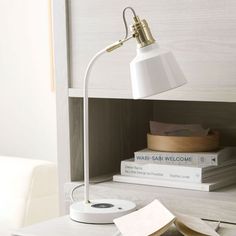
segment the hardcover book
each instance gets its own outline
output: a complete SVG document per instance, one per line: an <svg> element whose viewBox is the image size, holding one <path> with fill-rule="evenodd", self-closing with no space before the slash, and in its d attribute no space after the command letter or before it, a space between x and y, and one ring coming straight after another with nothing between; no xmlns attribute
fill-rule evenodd
<svg viewBox="0 0 236 236"><path fill-rule="evenodd" d="M144 178L128 176L119 175L119 174L113 176L113 181L117 182L133 184L145 185L154 186L165 187L183 189L202 191L207 191L205 192L213 191L217 189L231 185L236 183L236 168L235 171L230 173L225 173L224 175L212 177L212 178L208 180L210 182L206 183L194 183L177 181L165 180L156 179Z"/></svg>
<svg viewBox="0 0 236 236"><path fill-rule="evenodd" d="M153 151L149 149L145 149L138 151L134 153L135 162L142 163L154 163L158 164L177 165L193 166L200 167L212 166L216 166L220 165L236 156L236 147L226 147L214 152L191 152L187 153L183 152L167 152Z"/></svg>
<svg viewBox="0 0 236 236"><path fill-rule="evenodd" d="M141 163L135 162L133 158L127 160L121 161L121 175L126 176L138 177L165 180L180 181L185 182L198 183L209 182L209 179L214 176L235 171L236 167L236 163L235 160L229 161L225 163L220 166L210 167L198 167L186 166L166 165L162 165L145 163Z"/></svg>

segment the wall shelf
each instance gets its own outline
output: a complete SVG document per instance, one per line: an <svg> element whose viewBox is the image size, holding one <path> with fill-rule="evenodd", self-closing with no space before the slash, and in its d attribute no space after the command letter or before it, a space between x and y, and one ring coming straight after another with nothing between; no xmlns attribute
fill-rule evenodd
<svg viewBox="0 0 236 236"><path fill-rule="evenodd" d="M222 88L219 92L219 89L209 88L201 88L196 89L187 87L189 88L182 89L177 89L174 91L170 91L154 96L150 97L144 100L167 100L200 101L204 101L225 102L236 102L236 87L230 88ZM95 98L128 99L132 99L132 95L130 90L126 90L104 89L93 88L89 90L89 97ZM83 89L77 88L69 88L69 97L74 98L78 97L79 98L83 97Z"/></svg>

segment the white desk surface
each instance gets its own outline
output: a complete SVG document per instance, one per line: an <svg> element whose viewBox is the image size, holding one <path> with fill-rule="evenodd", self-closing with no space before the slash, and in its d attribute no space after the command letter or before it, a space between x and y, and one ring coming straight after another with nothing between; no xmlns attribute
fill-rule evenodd
<svg viewBox="0 0 236 236"><path fill-rule="evenodd" d="M14 236L113 236L117 232L117 228L112 224L104 225L100 225L84 224L75 222L70 220L69 216L65 216L57 218L30 226L17 231L12 234ZM236 236L236 225L225 224L221 224L221 226L218 233L223 236ZM168 236L179 236L180 234L174 231L171 231L163 235Z"/></svg>

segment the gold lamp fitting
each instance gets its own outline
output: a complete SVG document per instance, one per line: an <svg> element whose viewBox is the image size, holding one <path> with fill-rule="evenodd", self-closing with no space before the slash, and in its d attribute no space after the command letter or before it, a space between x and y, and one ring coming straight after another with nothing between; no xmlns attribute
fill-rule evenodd
<svg viewBox="0 0 236 236"><path fill-rule="evenodd" d="M134 19L134 23L130 28L132 33L136 39L138 43L138 47L142 48L143 47L147 46L154 43L155 41L155 40L152 35L150 29L146 20L145 19L141 20L140 20L138 16L134 16L133 19Z"/></svg>
<svg viewBox="0 0 236 236"><path fill-rule="evenodd" d="M145 19L141 20L139 18L136 14L133 8L129 7L126 7L123 11L123 19L125 27L126 32L125 37L121 40L118 41L113 44L108 46L106 49L107 52L111 52L120 47L127 41L131 39L132 38L136 38L136 39L138 43L138 47L141 48L145 47L154 43L156 41L155 40L152 35L150 29L146 20ZM131 32L132 33L131 36L128 36L128 28L126 19L125 14L126 10L130 10L133 12L134 18L133 16L134 23L130 26Z"/></svg>

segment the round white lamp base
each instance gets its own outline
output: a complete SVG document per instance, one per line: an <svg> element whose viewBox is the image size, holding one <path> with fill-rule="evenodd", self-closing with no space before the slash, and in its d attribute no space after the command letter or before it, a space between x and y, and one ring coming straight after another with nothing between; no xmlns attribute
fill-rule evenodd
<svg viewBox="0 0 236 236"><path fill-rule="evenodd" d="M130 201L125 200L113 199L99 199L97 200L92 200L90 203L80 202L73 203L70 207L70 217L72 220L84 223L105 224L113 223L114 219L129 213L133 212L136 208L136 204Z"/></svg>

